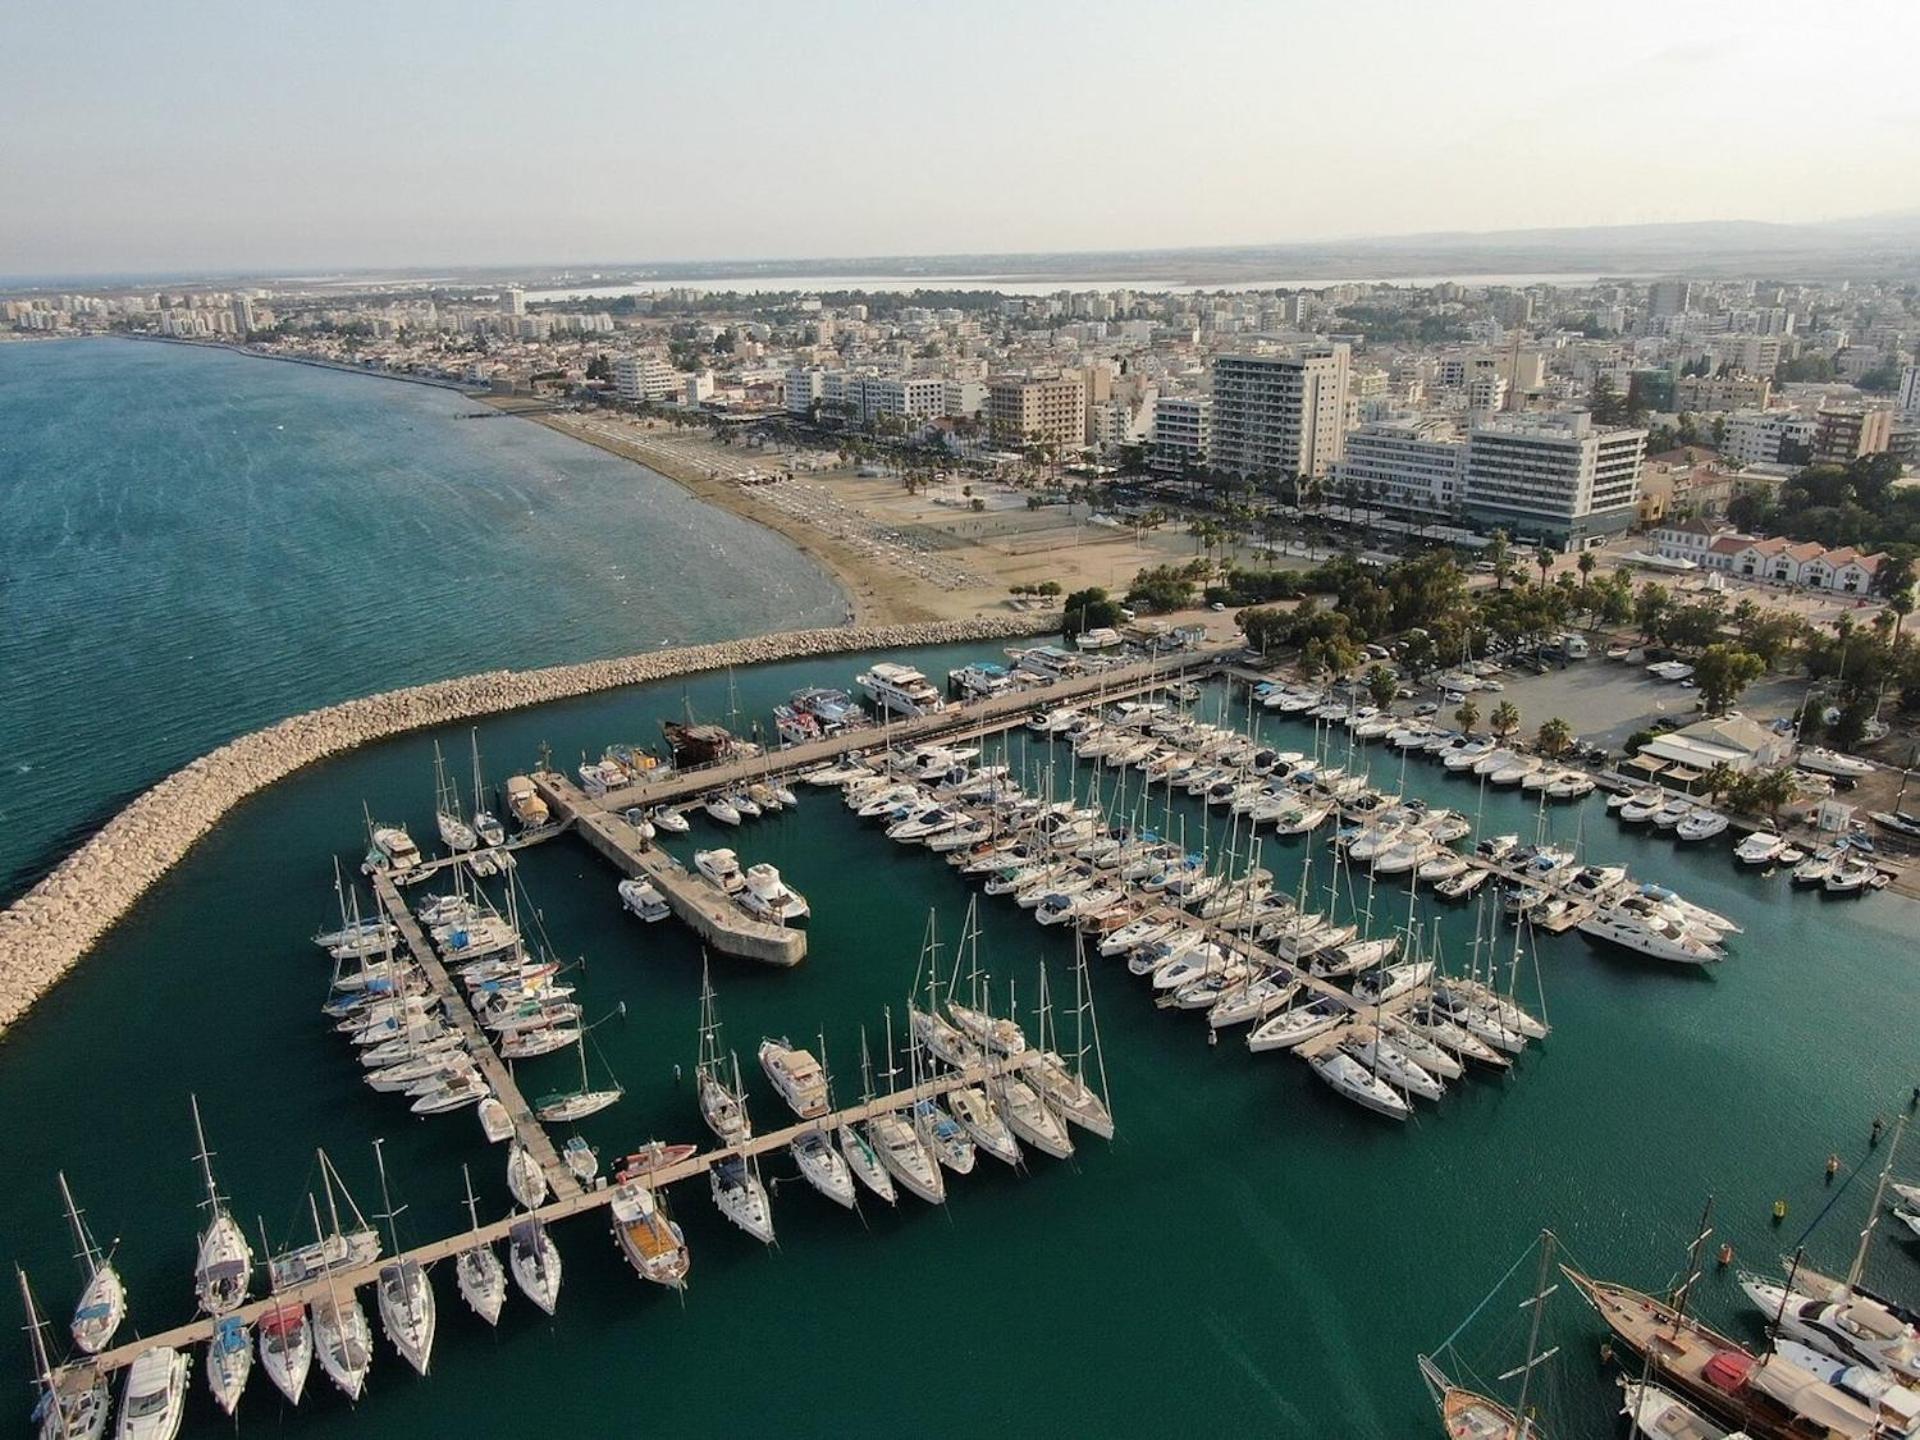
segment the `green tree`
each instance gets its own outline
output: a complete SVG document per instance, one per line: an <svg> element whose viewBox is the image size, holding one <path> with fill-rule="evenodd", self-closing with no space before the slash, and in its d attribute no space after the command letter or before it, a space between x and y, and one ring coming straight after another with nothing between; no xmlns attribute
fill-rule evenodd
<svg viewBox="0 0 1920 1440"><path fill-rule="evenodd" d="M1366 682L1370 697L1378 708L1385 709L1390 705L1397 691L1397 681L1391 672L1381 665L1373 665L1366 674Z"/></svg>
<svg viewBox="0 0 1920 1440"><path fill-rule="evenodd" d="M1537 550L1534 557L1541 574L1541 585L1546 586L1555 558L1555 552L1550 548L1542 544Z"/></svg>
<svg viewBox="0 0 1920 1440"><path fill-rule="evenodd" d="M1519 731L1521 723L1521 716L1517 707L1510 701L1502 700L1493 711L1489 721L1489 727L1495 736L1504 739Z"/></svg>
<svg viewBox="0 0 1920 1440"><path fill-rule="evenodd" d="M1478 706L1469 697L1454 711L1454 719L1464 733L1470 735L1481 718Z"/></svg>
<svg viewBox="0 0 1920 1440"><path fill-rule="evenodd" d="M1711 801L1715 801L1731 792L1739 779L1737 772L1724 762L1716 762L1704 772L1699 783L1699 791Z"/></svg>
<svg viewBox="0 0 1920 1440"><path fill-rule="evenodd" d="M1100 587L1088 587L1065 596L1062 635L1069 640L1086 631L1118 625L1122 619L1120 604L1110 598L1106 590Z"/></svg>
<svg viewBox="0 0 1920 1440"><path fill-rule="evenodd" d="M1704 708L1709 715L1722 713L1732 705L1746 688L1766 672L1766 664L1759 656L1730 644L1716 643L1707 647L1694 662L1694 679Z"/></svg>
<svg viewBox="0 0 1920 1440"><path fill-rule="evenodd" d="M1568 722L1557 716L1542 723L1537 732L1535 746L1540 753L1550 758L1555 758L1565 753L1574 743L1574 733Z"/></svg>
<svg viewBox="0 0 1920 1440"><path fill-rule="evenodd" d="M1666 616L1671 607L1671 599L1668 590L1656 582L1647 582L1639 591L1634 603L1634 619L1642 636L1648 639L1658 638Z"/></svg>
<svg viewBox="0 0 1920 1440"><path fill-rule="evenodd" d="M1486 558L1491 565L1497 590L1504 590L1510 571L1511 560L1509 539L1504 529L1495 529L1492 533L1485 551Z"/></svg>

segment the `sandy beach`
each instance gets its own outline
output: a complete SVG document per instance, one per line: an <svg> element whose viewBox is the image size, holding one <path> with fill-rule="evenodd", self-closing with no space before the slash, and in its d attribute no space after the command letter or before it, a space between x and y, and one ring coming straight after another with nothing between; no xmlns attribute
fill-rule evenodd
<svg viewBox="0 0 1920 1440"><path fill-rule="evenodd" d="M507 399L491 403L665 475L701 499L782 533L835 576L849 596L854 620L865 625L1008 615L1019 608L1010 586L1054 581L1067 592L1097 584L1120 596L1141 568L1194 558L1194 543L1178 526L1139 536L1056 506L1029 511L1024 491L978 482L972 495L936 486L911 495L896 476L861 474L847 466L795 471L794 464L833 458L726 445L682 428L605 413L544 413ZM1206 622L1223 638L1232 629L1230 616L1199 611L1171 619Z"/></svg>

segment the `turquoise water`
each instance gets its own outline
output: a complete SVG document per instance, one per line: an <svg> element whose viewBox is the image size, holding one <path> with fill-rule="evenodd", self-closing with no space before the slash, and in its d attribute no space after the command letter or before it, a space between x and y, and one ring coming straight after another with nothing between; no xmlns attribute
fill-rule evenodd
<svg viewBox="0 0 1920 1440"><path fill-rule="evenodd" d="M506 418L462 419L483 407L452 392L193 348L117 340L0 345L0 900L10 896L138 789L226 738L298 710L371 691L503 666L535 666L842 619L845 605L832 581L776 534L696 502L665 478L534 425Z"/></svg>
<svg viewBox="0 0 1920 1440"><path fill-rule="evenodd" d="M1651 1288L1672 1279L1707 1194L1743 1261L1765 1264L1820 1207L1825 1155L1863 1156L1871 1116L1899 1109L1920 1073L1912 1042L1914 908L1886 895L1838 903L1735 868L1724 842L1693 849L1618 828L1596 801L1549 811L1552 829L1745 923L1728 963L1700 977L1604 951L1574 934L1538 946L1553 1034L1503 1081L1474 1076L1400 1128L1335 1099L1298 1060L1208 1044L1198 1016L1159 1012L1122 966L1096 961L1097 999L1119 1137L1017 1175L989 1163L951 1185L949 1206L847 1215L788 1178L774 1196L780 1246L766 1251L722 1221L697 1182L670 1196L695 1254L685 1303L632 1277L595 1216L555 1228L567 1271L558 1317L548 1322L516 1295L497 1334L467 1315L443 1272L433 1375L418 1380L382 1341L366 1400L354 1412L318 1377L293 1413L256 1376L240 1424L302 1435L748 1433L1188 1433L1242 1426L1280 1436L1406 1437L1437 1433L1412 1364L1469 1312L1544 1224L1590 1269ZM503 1164L468 1113L422 1121L364 1088L317 1013L326 973L306 937L331 915L329 855L355 852L361 801L431 834L431 742L464 743L460 729L402 738L306 771L235 812L0 1049L0 1113L35 1119L8 1132L0 1260L24 1259L51 1308L64 1315L75 1289L52 1176L63 1165L102 1235L118 1235L138 1326L149 1333L188 1315L195 1198L186 1092L197 1090L235 1209L282 1240L299 1232L315 1143L327 1146L367 1210L378 1208L369 1141L384 1135L407 1240L431 1238L460 1222L460 1163L471 1163L486 1215L506 1207ZM762 1034L823 1035L841 1099L855 1092L861 1024L878 1046L884 1005L902 1003L930 905L953 937L971 890L935 857L891 844L820 791L804 791L800 810L724 833L745 861L771 859L814 903L810 958L791 972L714 959L722 1018L744 1062ZM554 951L585 962L577 980L600 1050L629 1095L581 1129L605 1153L702 1129L675 1069L694 1060L700 954L676 923L646 928L620 913L609 868L565 837L522 855L521 876ZM725 676L573 701L483 723L479 737L495 777L528 764L542 741L567 760L616 740L652 740L662 716L727 709ZM1563 1286L1549 1334L1564 1345L1543 1399L1555 1437L1616 1434L1593 1326ZM983 963L1029 1002L1042 961L1064 994L1069 941L997 899L983 902ZM755 717L802 682L849 682L864 661L852 656L740 672L739 709ZM1813 1242L1816 1259L1843 1265L1871 1180L1857 1182ZM1514 1364L1513 1310L1461 1343L1488 1376ZM1873 1278L1912 1298L1914 1248L1889 1234L1873 1255ZM1476 786L1415 762L1407 788L1472 813ZM1730 1276L1710 1276L1699 1295L1710 1318L1754 1334ZM1536 810L1513 794L1488 795L1483 828L1534 833ZM1050 752L1062 787L1070 752L1014 738L1008 759L1028 774ZM1473 918L1418 900L1460 958ZM226 1433L196 1373L191 1434ZM1290 888L1305 848L1267 845L1264 858ZM531 1093L565 1080L564 1057L525 1066ZM958 647L915 657L930 672L990 650ZM1303 749L1310 731L1262 716L1271 734ZM1375 912L1404 915L1405 890L1382 887ZM776 1098L753 1077L756 1116L774 1124ZM722 833L699 817L680 854ZM1775 1196L1793 1206L1787 1226L1767 1222ZM1203 812L1180 802L1192 841ZM0 1368L22 1364L11 1334Z"/></svg>

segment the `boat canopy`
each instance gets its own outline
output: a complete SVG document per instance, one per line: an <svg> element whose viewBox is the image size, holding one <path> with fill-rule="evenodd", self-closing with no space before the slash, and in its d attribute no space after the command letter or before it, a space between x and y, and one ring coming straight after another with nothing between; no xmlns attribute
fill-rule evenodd
<svg viewBox="0 0 1920 1440"><path fill-rule="evenodd" d="M1742 1351L1723 1351L1714 1355L1707 1361L1703 1372L1706 1379L1718 1389L1730 1394L1738 1392L1744 1385L1755 1363L1753 1357Z"/></svg>

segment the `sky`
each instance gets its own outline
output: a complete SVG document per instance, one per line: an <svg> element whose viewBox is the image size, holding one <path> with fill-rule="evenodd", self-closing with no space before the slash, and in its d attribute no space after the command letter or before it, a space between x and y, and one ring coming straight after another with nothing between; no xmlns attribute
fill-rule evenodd
<svg viewBox="0 0 1920 1440"><path fill-rule="evenodd" d="M1802 221L1920 210L1920 89L1909 82L1920 35L1916 0L1739 0L1474 5L1446 0L1099 0L949 0L514 4L425 0L192 0L186 4L0 0L0 274L78 274L1107 250L1295 242L1416 232L1723 219Z"/></svg>

